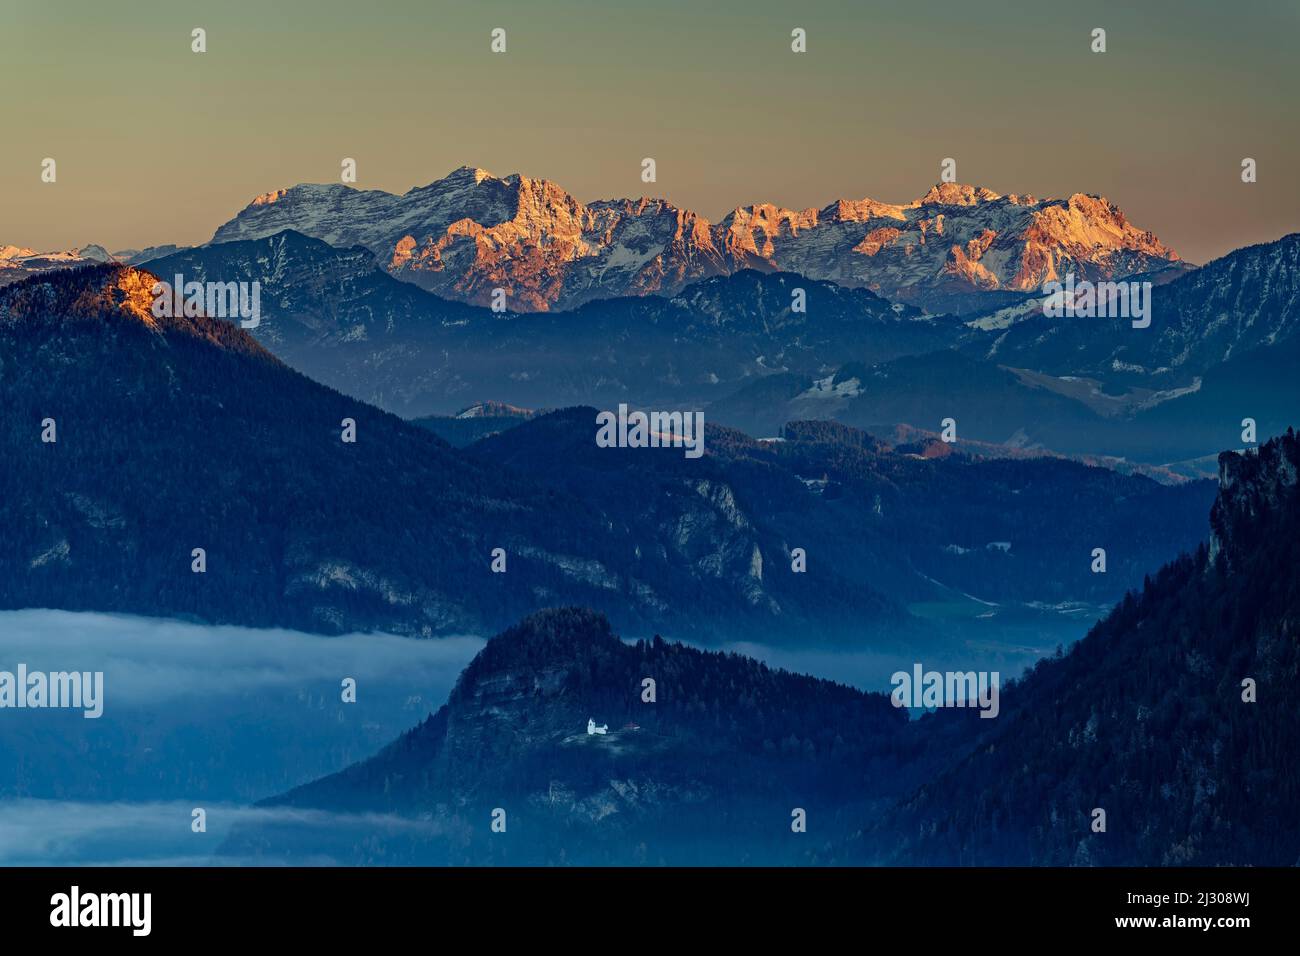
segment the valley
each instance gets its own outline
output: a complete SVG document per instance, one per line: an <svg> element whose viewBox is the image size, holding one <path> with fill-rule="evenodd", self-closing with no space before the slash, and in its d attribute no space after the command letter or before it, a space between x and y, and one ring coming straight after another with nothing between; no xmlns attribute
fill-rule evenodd
<svg viewBox="0 0 1300 956"><path fill-rule="evenodd" d="M105 659L100 731L24 718L0 738L12 758L0 816L27 825L112 804L102 824L72 827L60 860L122 863L138 840L159 860L277 864L1007 864L1230 862L1275 858L1243 821L1257 781L1252 748L1290 739L1284 718L1267 734L1204 692L1259 644L1250 670L1276 678L1290 651L1284 575L1251 589L1241 569L1290 561L1258 535L1259 520L1292 520L1298 236L1239 250L1196 269L1097 196L1048 201L943 183L912 204L843 201L820 210L740 209L716 226L662 201L578 203L552 183L467 169L407 195L301 186L262 195L204 245L114 255L91 248L54 258L12 247L0 296L0 523L0 616L14 632L3 649L39 648L31 636L85 628L133 648L109 657L101 640L50 645L82 662ZM1164 669L1232 731L1224 737L1194 720L1179 739L1229 755L1197 766L1233 839L1180 840L1178 827L1201 812L1195 785L1162 777L1174 816L1142 822L1147 714L1175 735L1165 698L1123 698L1134 723L1108 724L1084 699L1125 682L1111 658ZM1109 318L1044 309L1036 291L1062 268L1100 289L1139 282L1147 298ZM1081 843L1072 827L1094 785L1121 809L1113 844ZM1214 600L1233 603L1233 636L1180 657L1186 627L1204 635ZM211 840L183 844L166 830L201 802L214 816ZM171 669L191 708L151 714L154 671ZM159 275L200 292L184 309L158 308ZM1138 618L1158 622L1144 645L1131 635ZM0 861L31 859L1 836ZM967 686L962 707L930 692ZM31 424L57 421L57 443ZM889 695L900 673L918 685ZM1101 740L1119 755L1109 776Z"/></svg>

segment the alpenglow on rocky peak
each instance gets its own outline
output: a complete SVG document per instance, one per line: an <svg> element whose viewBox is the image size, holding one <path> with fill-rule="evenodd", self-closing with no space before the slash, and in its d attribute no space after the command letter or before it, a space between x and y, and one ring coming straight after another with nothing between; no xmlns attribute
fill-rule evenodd
<svg viewBox="0 0 1300 956"><path fill-rule="evenodd" d="M1133 227L1115 205L1101 197L1077 193L1064 200L999 194L982 187L944 182L910 203L894 204L867 199L837 200L819 209L793 210L765 203L737 208L716 224L660 198L616 199L582 203L554 182L514 174L501 178L467 165L432 183L401 195L346 186L304 184L263 194L214 233L213 242L266 237L290 228L338 246L364 245L391 274L447 298L488 306L495 289L504 289L509 307L523 312L568 309L594 299L626 295L673 294L692 281L745 268L790 272L873 291L938 312L982 291L1031 291L1072 271L1078 278L1114 278L1166 268L1179 257L1150 232Z"/></svg>

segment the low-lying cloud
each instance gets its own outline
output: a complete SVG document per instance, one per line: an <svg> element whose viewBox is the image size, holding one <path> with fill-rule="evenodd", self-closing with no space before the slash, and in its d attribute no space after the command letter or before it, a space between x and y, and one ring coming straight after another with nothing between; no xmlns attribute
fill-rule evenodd
<svg viewBox="0 0 1300 956"><path fill-rule="evenodd" d="M72 801L18 800L0 802L0 866L159 866L262 865L275 861L215 854L228 835L236 827L291 825L325 832L345 828L391 833L405 832L433 836L443 831L436 820L423 820L384 814L340 814L316 810L220 805L205 806L208 829L203 834L190 831L191 804L177 801L92 803ZM316 859L296 861L308 865L330 865L337 862L323 855Z"/></svg>
<svg viewBox="0 0 1300 956"><path fill-rule="evenodd" d="M353 676L363 688L367 682L426 674L438 685L449 688L462 668L485 643L480 637L465 636L423 640L378 633L324 637L290 630L201 625L171 620L108 614L38 609L0 612L0 669L25 662L30 670L104 671L109 701L157 704L176 697L217 696L278 687L296 687Z"/></svg>

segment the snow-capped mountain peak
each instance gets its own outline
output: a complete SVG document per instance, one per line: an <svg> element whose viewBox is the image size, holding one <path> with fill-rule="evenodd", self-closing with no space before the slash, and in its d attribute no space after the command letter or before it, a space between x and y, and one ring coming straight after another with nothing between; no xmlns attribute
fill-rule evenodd
<svg viewBox="0 0 1300 956"><path fill-rule="evenodd" d="M0 245L0 286L8 285L38 273L85 265L117 262L118 258L99 245L91 243L80 248L47 252L39 252L30 248L12 245Z"/></svg>
<svg viewBox="0 0 1300 956"><path fill-rule="evenodd" d="M737 208L716 224L667 200L648 197L581 202L556 183L516 173L500 178L479 167L463 166L438 180L400 195L345 186L303 184L261 195L215 233L213 242L260 238L291 229L339 246L364 245L391 274L446 297L485 306L503 288L510 308L527 312L570 308L595 298L653 293L673 294L692 281L745 268L787 271L873 291L935 311L960 307L965 299L982 291L1030 291L1070 270L1082 277L1109 278L1150 271L1178 258L1151 233L1132 226L1109 200L1079 193L1062 200L1000 194L981 186L942 182L907 204L843 198L820 208L793 210L766 203Z"/></svg>

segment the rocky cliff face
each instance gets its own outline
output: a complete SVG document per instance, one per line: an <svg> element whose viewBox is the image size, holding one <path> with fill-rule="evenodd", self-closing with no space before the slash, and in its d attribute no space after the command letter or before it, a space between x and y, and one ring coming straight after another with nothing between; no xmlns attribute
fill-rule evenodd
<svg viewBox="0 0 1300 956"><path fill-rule="evenodd" d="M1300 443L1289 429L1285 435L1245 452L1224 452L1219 457L1220 491L1211 512L1210 560L1215 561L1221 554L1230 567L1240 562L1242 548L1249 539L1250 529L1259 530L1258 526L1287 505L1287 496L1294 497L1300 465Z"/></svg>
<svg viewBox="0 0 1300 956"><path fill-rule="evenodd" d="M513 174L500 179L483 170L464 167L440 180L400 196L339 185L301 185L262 195L214 234L213 242L261 238L290 228L336 245L364 245L389 272L443 296L486 306L496 288L504 288L509 308L522 311L564 310L596 298L676 292L693 280L746 268L786 271L857 287L937 311L966 308L972 294L988 291L1028 292L1071 271L1079 278L1109 278L1156 270L1179 258L1149 232L1135 228L1109 200L1078 193L1064 200L1042 200L953 183L940 184L912 203L892 204L871 200L839 200L820 209L792 210L767 204L738 208L716 224L661 199L620 199L583 204L554 183Z"/></svg>

